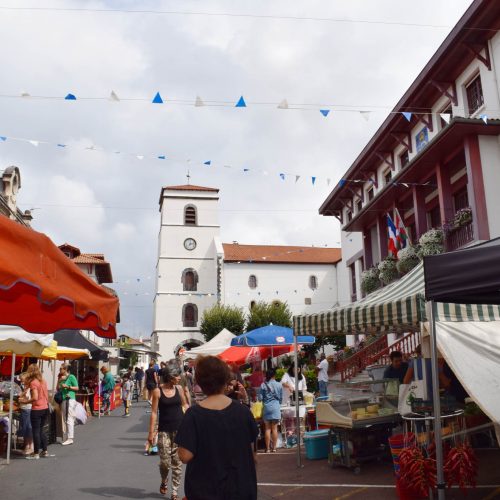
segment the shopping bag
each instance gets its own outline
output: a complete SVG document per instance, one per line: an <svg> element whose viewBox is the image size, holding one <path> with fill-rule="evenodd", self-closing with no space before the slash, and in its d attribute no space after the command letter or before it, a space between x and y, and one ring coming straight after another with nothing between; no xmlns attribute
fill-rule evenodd
<svg viewBox="0 0 500 500"><path fill-rule="evenodd" d="M263 403L261 402L254 402L251 407L251 411L253 415L256 420L262 418L263 410Z"/></svg>
<svg viewBox="0 0 500 500"><path fill-rule="evenodd" d="M411 404L414 399L424 399L425 395L425 384L423 380L412 381L412 382L408 384L401 384L399 387L398 410L401 415L405 415L412 412Z"/></svg>

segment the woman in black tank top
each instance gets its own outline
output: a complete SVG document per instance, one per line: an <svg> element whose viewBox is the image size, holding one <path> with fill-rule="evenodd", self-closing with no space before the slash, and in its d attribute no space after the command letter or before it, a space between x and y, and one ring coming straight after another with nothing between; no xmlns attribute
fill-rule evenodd
<svg viewBox="0 0 500 500"><path fill-rule="evenodd" d="M174 384L174 375L166 368L162 371L163 381L159 388L154 389L152 400L152 411L150 419L148 440L152 445L154 438L156 425L158 429L158 445L160 460L160 469L161 479L160 494L165 495L167 491L168 474L171 470L172 478L172 500L178 500L177 492L180 485L182 472L182 464L178 456L177 447L175 443L175 437L178 429L183 418L184 412L188 407L182 388Z"/></svg>

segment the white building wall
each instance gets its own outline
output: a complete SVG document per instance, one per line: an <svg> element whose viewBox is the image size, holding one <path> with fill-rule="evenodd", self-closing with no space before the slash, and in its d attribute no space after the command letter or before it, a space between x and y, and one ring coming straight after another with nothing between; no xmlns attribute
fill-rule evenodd
<svg viewBox="0 0 500 500"><path fill-rule="evenodd" d="M488 219L490 238L500 237L500 217L497 216L500 212L500 198L498 193L500 185L500 144L498 136L479 136L479 144L482 167Z"/></svg>
<svg viewBox="0 0 500 500"><path fill-rule="evenodd" d="M335 265L307 264L251 263L224 263L223 302L229 305L235 305L242 308L248 314L251 302L280 300L287 303L293 315L317 312L334 307L338 300L337 289L337 270ZM255 275L257 279L257 289L250 289L248 285L249 275ZM309 288L309 279L312 275L316 276L318 287L315 291ZM306 304L306 299L310 299L311 305Z"/></svg>

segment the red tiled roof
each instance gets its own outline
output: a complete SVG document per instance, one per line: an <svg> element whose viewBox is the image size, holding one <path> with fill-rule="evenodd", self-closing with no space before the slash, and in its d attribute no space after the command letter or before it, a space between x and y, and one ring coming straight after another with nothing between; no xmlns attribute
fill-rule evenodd
<svg viewBox="0 0 500 500"><path fill-rule="evenodd" d="M100 257L97 257L91 254L82 254L70 260L75 263L78 264L90 264L103 265L110 264L104 260L104 256Z"/></svg>
<svg viewBox="0 0 500 500"><path fill-rule="evenodd" d="M167 186L162 189L168 190L185 191L196 191L215 192L219 192L219 189L215 188L205 187L193 185L181 185L177 186Z"/></svg>
<svg viewBox="0 0 500 500"><path fill-rule="evenodd" d="M224 243L224 262L237 262L241 261L248 262L273 263L289 263L312 264L335 264L342 259L341 248L329 248L313 247L291 246L259 245L250 245L230 244Z"/></svg>

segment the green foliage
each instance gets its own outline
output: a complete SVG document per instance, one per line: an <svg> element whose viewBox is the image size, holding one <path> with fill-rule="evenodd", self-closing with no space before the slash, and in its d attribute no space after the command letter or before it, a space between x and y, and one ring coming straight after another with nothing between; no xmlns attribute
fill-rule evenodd
<svg viewBox="0 0 500 500"><path fill-rule="evenodd" d="M234 334L239 335L244 332L245 318L242 309L235 306L216 304L211 308L204 311L201 321L200 331L207 342L225 328Z"/></svg>
<svg viewBox="0 0 500 500"><path fill-rule="evenodd" d="M248 318L246 329L247 331L251 331L257 328L267 326L270 324L287 327L292 327L292 314L287 304L280 301L274 301L271 303L267 303L263 301L258 301L251 309Z"/></svg>
<svg viewBox="0 0 500 500"><path fill-rule="evenodd" d="M304 375L306 379L307 386L308 392L314 393L318 391L319 390L316 371L315 369L308 369L304 371Z"/></svg>
<svg viewBox="0 0 500 500"><path fill-rule="evenodd" d="M286 373L287 369L285 368L277 368L276 371L276 377L275 375L276 381L280 382L285 373Z"/></svg>
<svg viewBox="0 0 500 500"><path fill-rule="evenodd" d="M399 274L396 265L396 259L390 256L381 261L378 265L379 275L379 279L386 285L394 281L399 278Z"/></svg>
<svg viewBox="0 0 500 500"><path fill-rule="evenodd" d="M379 277L379 270L376 266L363 272L361 276L361 289L365 294L369 294L381 287L382 284Z"/></svg>
<svg viewBox="0 0 500 500"><path fill-rule="evenodd" d="M344 348L346 344L346 335L331 335L329 336L317 336L314 344L308 345L304 345L302 349L306 354L306 357L316 356L319 351L322 351L323 346L332 345L336 351L340 350Z"/></svg>

